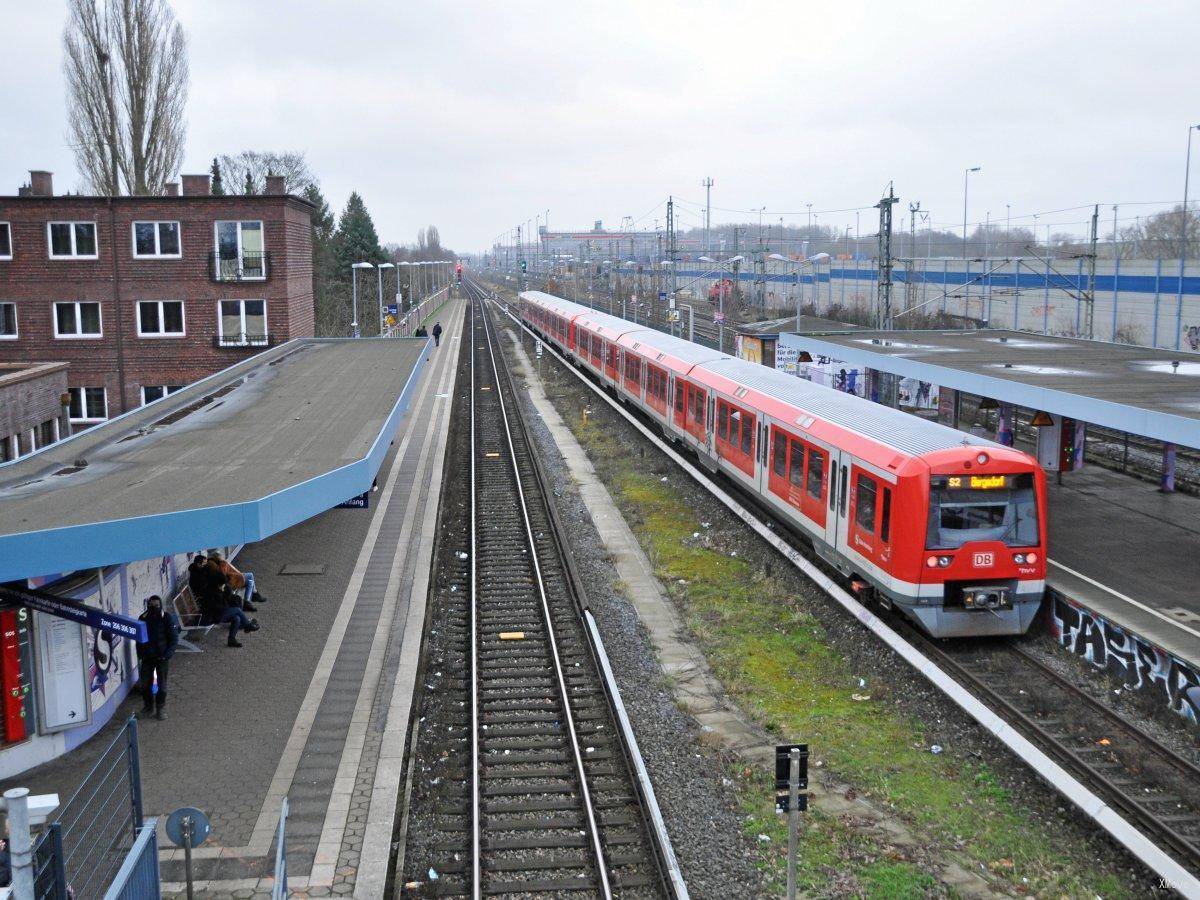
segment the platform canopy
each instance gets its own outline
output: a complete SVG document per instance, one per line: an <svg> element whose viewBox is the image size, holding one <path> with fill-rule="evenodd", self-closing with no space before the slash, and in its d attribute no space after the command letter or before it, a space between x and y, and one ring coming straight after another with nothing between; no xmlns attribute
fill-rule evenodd
<svg viewBox="0 0 1200 900"><path fill-rule="evenodd" d="M369 490L417 383L428 339L301 340L287 342L161 399L0 468L0 582L67 572L199 549L260 540Z"/></svg>
<svg viewBox="0 0 1200 900"><path fill-rule="evenodd" d="M858 366L909 377L1027 408L1059 414L1092 424L1189 447L1200 447L1200 354L1021 332L985 329L965 330L816 332L788 335L785 344Z"/></svg>

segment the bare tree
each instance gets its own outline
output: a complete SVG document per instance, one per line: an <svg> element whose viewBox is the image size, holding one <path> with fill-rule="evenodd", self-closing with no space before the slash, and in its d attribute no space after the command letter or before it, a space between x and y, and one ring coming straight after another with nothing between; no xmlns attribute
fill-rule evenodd
<svg viewBox="0 0 1200 900"><path fill-rule="evenodd" d="M185 35L166 0L68 0L69 16L63 39L71 142L79 168L93 191L113 195L124 193L139 195L160 193L166 181L177 172L182 160L186 128L185 113L189 76Z"/></svg>
<svg viewBox="0 0 1200 900"><path fill-rule="evenodd" d="M285 191L290 194L301 195L311 186L317 186L317 182L307 163L304 153L295 151L281 152L245 150L234 155L224 155L220 157L220 168L228 184L240 186L244 193L262 194L265 189L265 179L267 175L282 175L285 180Z"/></svg>

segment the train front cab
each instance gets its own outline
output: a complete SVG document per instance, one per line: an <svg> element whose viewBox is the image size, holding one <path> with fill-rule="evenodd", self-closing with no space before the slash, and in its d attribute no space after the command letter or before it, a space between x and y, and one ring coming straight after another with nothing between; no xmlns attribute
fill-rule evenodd
<svg viewBox="0 0 1200 900"><path fill-rule="evenodd" d="M1046 495L1044 474L1032 459L1019 451L990 447L966 447L924 456L930 470L916 508L923 513L913 527L922 529L917 598L902 603L907 615L936 637L1015 635L1027 632L1042 603L1045 587L1046 551Z"/></svg>

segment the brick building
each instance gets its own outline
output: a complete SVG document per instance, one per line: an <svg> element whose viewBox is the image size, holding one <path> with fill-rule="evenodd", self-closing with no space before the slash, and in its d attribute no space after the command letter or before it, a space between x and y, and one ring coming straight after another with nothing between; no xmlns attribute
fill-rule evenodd
<svg viewBox="0 0 1200 900"><path fill-rule="evenodd" d="M54 196L50 173L35 171L17 196L0 196L0 363L66 362L71 421L80 427L118 415L278 343L313 334L311 205L284 192L283 178L268 178L264 196L211 196L209 175L183 175L181 187L169 183L164 196L118 197Z"/></svg>
<svg viewBox="0 0 1200 900"><path fill-rule="evenodd" d="M70 431L66 405L62 403L63 395L67 393L67 363L0 363L0 463L7 462L40 449L68 436Z"/></svg>

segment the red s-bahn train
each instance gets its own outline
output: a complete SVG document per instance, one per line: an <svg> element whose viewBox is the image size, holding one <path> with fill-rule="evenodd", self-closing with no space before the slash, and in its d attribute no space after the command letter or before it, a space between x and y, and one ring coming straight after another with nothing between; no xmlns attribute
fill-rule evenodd
<svg viewBox="0 0 1200 900"><path fill-rule="evenodd" d="M1046 557L1046 497L1044 473L1033 458L1011 448L767 368L539 291L521 293L518 312L528 325L616 393L658 423L666 437L692 448L706 468L722 471L810 540L817 553L866 593L899 610L935 638L1023 634L1030 626L1044 594Z"/></svg>

